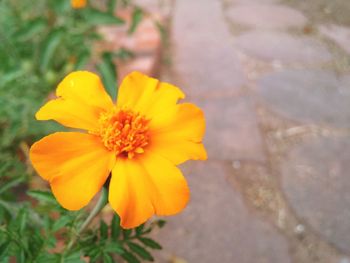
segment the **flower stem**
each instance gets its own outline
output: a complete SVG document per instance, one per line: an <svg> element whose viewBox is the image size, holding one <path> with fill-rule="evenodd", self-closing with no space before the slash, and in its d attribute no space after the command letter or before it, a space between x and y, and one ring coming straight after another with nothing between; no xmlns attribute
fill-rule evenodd
<svg viewBox="0 0 350 263"><path fill-rule="evenodd" d="M104 187L102 187L101 193L98 201L95 207L94 207L89 215L83 223L75 235L72 237L65 250L65 252L67 252L73 247L81 233L88 227L91 222L96 216L104 207L107 203L108 196L108 192L106 188Z"/></svg>

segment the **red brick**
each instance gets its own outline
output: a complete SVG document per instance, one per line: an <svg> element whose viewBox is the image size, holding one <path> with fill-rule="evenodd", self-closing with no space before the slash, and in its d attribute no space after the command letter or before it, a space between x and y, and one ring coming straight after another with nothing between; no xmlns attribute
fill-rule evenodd
<svg viewBox="0 0 350 263"><path fill-rule="evenodd" d="M157 52L161 45L161 41L160 34L158 30L155 25L154 21L150 19L147 19L141 22L134 34L126 37L121 41L121 45L126 48L136 53L148 53Z"/></svg>
<svg viewBox="0 0 350 263"><path fill-rule="evenodd" d="M159 58L153 54L151 55L139 57L134 59L129 62L121 64L118 65L118 72L119 82L129 73L133 71L138 71L150 76L154 76L158 75L159 67Z"/></svg>
<svg viewBox="0 0 350 263"><path fill-rule="evenodd" d="M139 71L152 76L157 75L161 57L161 45L162 45L160 33L156 25L155 21L165 21L159 13L148 14L141 22L134 33L130 35L127 33L130 23L132 11L130 8L116 12L118 16L124 19L127 23L122 26L103 26L99 27L98 32L102 35L104 40L95 45L96 57L97 60L99 54L105 51L117 51L121 48L124 48L132 52L135 56L131 60L124 62L117 61L119 79L122 80L125 75L132 71Z"/></svg>

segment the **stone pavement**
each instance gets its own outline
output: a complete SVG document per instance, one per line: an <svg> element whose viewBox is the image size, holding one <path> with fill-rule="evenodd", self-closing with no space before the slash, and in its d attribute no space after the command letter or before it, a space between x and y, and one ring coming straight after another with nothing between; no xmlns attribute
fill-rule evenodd
<svg viewBox="0 0 350 263"><path fill-rule="evenodd" d="M157 255L157 262L227 263L350 263L350 26L350 5L348 0L309 0L305 1L277 0L174 0L167 5L172 15L170 32L172 42L170 52L172 65L163 69L163 78L181 87L188 95L187 99L196 103L204 109L207 121L207 131L205 141L209 156L207 162L192 162L184 165L183 170L190 184L192 196L190 204L182 214L168 218L168 226L154 234L165 249Z"/></svg>

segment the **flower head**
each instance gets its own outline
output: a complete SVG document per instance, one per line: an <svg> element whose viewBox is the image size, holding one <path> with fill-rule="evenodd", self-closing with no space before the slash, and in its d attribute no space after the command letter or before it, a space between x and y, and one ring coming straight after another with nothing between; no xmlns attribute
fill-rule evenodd
<svg viewBox="0 0 350 263"><path fill-rule="evenodd" d="M191 159L207 159L206 150L201 142L206 128L203 113L197 106L188 103L177 104L177 100L185 98L183 92L174 86L136 72L131 73L125 78L120 87L116 105L111 99L105 90L98 76L90 72L80 71L69 74L58 86L56 91L57 99L49 101L35 114L38 120L54 120L68 127L86 131L84 132L58 132L47 136L31 146L30 155L33 166L41 177L49 182L54 195L62 206L70 210L77 210L87 205L104 184L111 173L109 188L109 202L111 206L121 218L121 225L125 228L132 228L141 224L153 215L171 215L183 210L189 199L189 189L181 171L175 166Z"/></svg>
<svg viewBox="0 0 350 263"><path fill-rule="evenodd" d="M71 0L71 4L72 8L76 9L80 9L85 7L86 5L87 0Z"/></svg>

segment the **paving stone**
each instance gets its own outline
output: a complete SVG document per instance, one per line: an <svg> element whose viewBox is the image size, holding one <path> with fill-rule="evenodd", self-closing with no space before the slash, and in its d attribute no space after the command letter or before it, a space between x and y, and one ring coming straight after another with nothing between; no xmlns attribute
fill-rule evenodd
<svg viewBox="0 0 350 263"><path fill-rule="evenodd" d="M103 36L103 40L98 43L97 44L94 49L98 54L106 51L117 52L121 47L131 51L135 55L130 59L125 60L115 59L115 62L117 66L118 79L120 83L126 75L133 71L139 71L152 76L157 76L159 72L159 68L161 60L161 55L162 43L159 31L156 26L154 21L154 17L149 15L142 20L133 34L131 36L127 33L132 15L132 11L128 9L125 9L118 11L118 15L127 21L127 24L121 27L111 26L100 26L97 31ZM163 21L160 17L157 21ZM154 13L156 17L158 13Z"/></svg>
<svg viewBox="0 0 350 263"><path fill-rule="evenodd" d="M292 149L288 156L282 164L282 185L287 198L294 209L301 219L304 219L315 230L327 240L343 251L350 253L350 191L349 169L350 169L350 138L319 138L301 144Z"/></svg>
<svg viewBox="0 0 350 263"><path fill-rule="evenodd" d="M350 28L342 26L332 24L330 25L323 25L319 26L319 29L320 33L321 33L335 42L341 47L348 53L350 54Z"/></svg>
<svg viewBox="0 0 350 263"><path fill-rule="evenodd" d="M214 263L212 262L229 263L235 262L244 263L291 263L288 252L288 244L278 231L269 224L259 220L246 209L239 193L234 191L227 180L227 172L222 165L205 162L187 165L185 171L191 190L191 200L188 206L181 214L169 218L167 226L155 237L164 246L164 251L158 255L159 262L169 262L169 257L175 256L183 259L188 262Z"/></svg>
<svg viewBox="0 0 350 263"><path fill-rule="evenodd" d="M280 72L266 75L257 81L257 92L264 100L268 107L285 117L306 122L315 122L341 128L346 128L350 127L350 76L339 77L332 72L321 70L287 70Z"/></svg>
<svg viewBox="0 0 350 263"><path fill-rule="evenodd" d="M142 7L143 9L150 10L155 10L159 9L160 1L158 0L132 0L134 1L132 2L138 6Z"/></svg>
<svg viewBox="0 0 350 263"><path fill-rule="evenodd" d="M136 53L151 53L160 48L161 44L161 37L159 31L154 22L152 18L146 18L140 23L135 31L131 37L125 38L123 44L122 42L123 47Z"/></svg>
<svg viewBox="0 0 350 263"><path fill-rule="evenodd" d="M133 59L127 62L117 63L118 68L118 72L119 82L121 83L125 76L126 77L130 72L134 71L138 71L150 76L158 76L159 72L159 67L160 59L159 54L149 54L151 55L140 56Z"/></svg>
<svg viewBox="0 0 350 263"><path fill-rule="evenodd" d="M242 4L238 5L234 5L233 8L228 10L227 14L231 21L239 24L258 28L275 29L283 29L291 27L296 27L300 28L304 26L307 22L307 18L300 12L294 9L282 5L262 4Z"/></svg>
<svg viewBox="0 0 350 263"><path fill-rule="evenodd" d="M132 35L128 35L127 30L128 30L128 26L119 27L115 26L100 26L98 29L99 33L104 37L104 41L100 42L98 48L102 50L114 51L120 48L124 48L133 52L137 54L147 54L156 52L160 49L161 43L161 37L158 29L154 23L153 18L144 18L140 23L135 31ZM131 11L125 11L124 17L128 16L127 15L131 16Z"/></svg>
<svg viewBox="0 0 350 263"><path fill-rule="evenodd" d="M233 4L239 4L237 3L244 4L260 4L277 3L281 1L279 0L232 0L231 2L235 3Z"/></svg>
<svg viewBox="0 0 350 263"><path fill-rule="evenodd" d="M301 1L295 0L297 1L291 0L280 0L290 6L292 6L297 9L303 11L310 19L314 25L325 23L325 21L336 24L350 26L350 19L349 15L350 9L350 1L344 0L309 0Z"/></svg>
<svg viewBox="0 0 350 263"><path fill-rule="evenodd" d="M174 61L174 68L182 86L186 86L189 94L196 96L225 96L234 95L240 92L240 89L245 82L243 71L234 47L229 43L232 42L231 36L221 13L221 4L219 0L178 0L176 3L173 21Z"/></svg>
<svg viewBox="0 0 350 263"><path fill-rule="evenodd" d="M247 97L238 97L236 98L221 98L206 100L195 100L194 102L204 110L206 119L206 124L207 128L204 142L208 151L209 159L222 160L247 160L264 161L265 159L262 140L258 127L253 104Z"/></svg>
<svg viewBox="0 0 350 263"><path fill-rule="evenodd" d="M167 16L171 14L172 4L173 6L173 0L133 0L131 3L140 7L144 10L146 11L146 13L150 12L153 14L155 13L153 12L160 13L163 15Z"/></svg>
<svg viewBox="0 0 350 263"><path fill-rule="evenodd" d="M350 263L350 259L348 258L344 258L346 257L342 258L341 258L338 263Z"/></svg>
<svg viewBox="0 0 350 263"><path fill-rule="evenodd" d="M330 62L332 58L331 54L323 44L313 38L305 36L296 36L282 32L252 30L252 31L244 33L238 36L235 41L235 46L249 55L265 61L278 61L282 63L312 64L316 64Z"/></svg>

